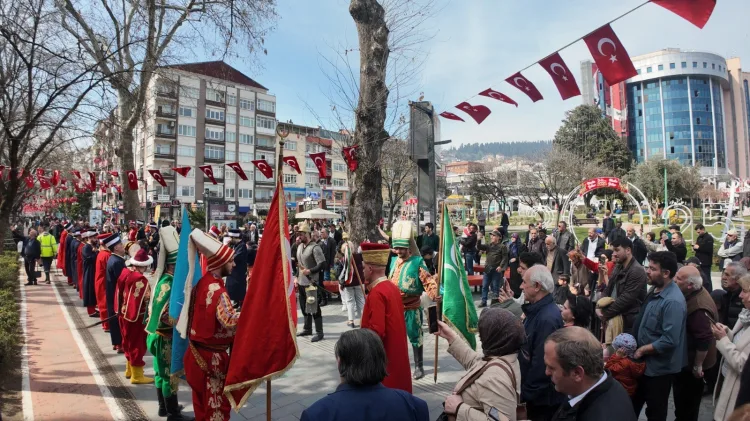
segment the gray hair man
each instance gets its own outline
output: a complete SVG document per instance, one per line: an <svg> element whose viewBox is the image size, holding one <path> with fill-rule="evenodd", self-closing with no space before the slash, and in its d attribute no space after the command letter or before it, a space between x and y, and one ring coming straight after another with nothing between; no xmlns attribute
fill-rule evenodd
<svg viewBox="0 0 750 421"><path fill-rule="evenodd" d="M546 365L546 373L550 378L556 390L568 396L569 400L563 404L555 419L600 420L635 421L636 417L629 396L620 383L606 373L603 368L603 358L600 342L586 329L574 326L555 331L546 339L544 347L544 361Z"/></svg>
<svg viewBox="0 0 750 421"><path fill-rule="evenodd" d="M527 403L527 407L529 419L550 419L565 400L564 396L552 388L551 380L545 372L544 349L544 344L548 336L563 326L560 310L555 303L551 293L554 289L554 281L549 269L542 265L534 265L523 273L523 280L521 286L528 304L523 306L523 311L526 317L524 324L527 340L519 355L522 377L521 400Z"/></svg>
<svg viewBox="0 0 750 421"><path fill-rule="evenodd" d="M723 291L720 290L714 291L714 298L718 305L719 320L715 320L727 326L734 326L738 319L740 313L744 307L740 295L742 289L738 282L740 278L748 273L747 269L740 262L732 262L726 265L721 277L721 283Z"/></svg>
<svg viewBox="0 0 750 421"><path fill-rule="evenodd" d="M688 351L688 364L676 376L673 383L675 407L675 415L677 419L697 419L704 385L704 372L716 365L716 346L711 327L711 319L718 320L718 314L716 305L708 292L703 286L703 280L699 268L689 265L679 269L674 277L674 282L679 288L685 297L687 307L686 328L686 339Z"/></svg>

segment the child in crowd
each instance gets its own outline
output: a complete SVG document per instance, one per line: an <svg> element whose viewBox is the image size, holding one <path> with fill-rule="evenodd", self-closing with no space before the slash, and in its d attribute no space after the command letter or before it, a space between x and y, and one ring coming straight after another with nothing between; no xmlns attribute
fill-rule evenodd
<svg viewBox="0 0 750 421"><path fill-rule="evenodd" d="M634 355L637 348L636 340L632 335L625 333L621 333L615 339L612 344L612 348L616 350L615 354L610 357L605 364L605 369L609 371L616 380L621 383L626 390L629 396L634 396L637 386L638 380L643 374L645 370L645 362L639 362L634 359Z"/></svg>

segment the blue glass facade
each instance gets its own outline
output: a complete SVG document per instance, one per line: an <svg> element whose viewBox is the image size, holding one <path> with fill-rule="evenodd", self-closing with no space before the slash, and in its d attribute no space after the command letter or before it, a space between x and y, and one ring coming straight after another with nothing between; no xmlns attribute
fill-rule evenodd
<svg viewBox="0 0 750 421"><path fill-rule="evenodd" d="M628 144L635 159L640 162L650 159L676 159L686 165L692 165L695 158L695 164L704 167L713 167L717 157L719 168L724 168L726 163L724 145L723 108L721 98L721 87L715 79L712 87L709 76L674 76L627 84L628 118Z"/></svg>

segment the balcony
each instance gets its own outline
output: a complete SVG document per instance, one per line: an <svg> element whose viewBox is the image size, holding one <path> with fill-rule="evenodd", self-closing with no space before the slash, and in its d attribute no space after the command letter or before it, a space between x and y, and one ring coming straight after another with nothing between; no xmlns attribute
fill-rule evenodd
<svg viewBox="0 0 750 421"><path fill-rule="evenodd" d="M164 139L176 140L176 131L174 130L170 130L159 127L158 126L155 132L155 137L159 138Z"/></svg>
<svg viewBox="0 0 750 421"><path fill-rule="evenodd" d="M177 117L177 113L175 108L171 107L166 107L159 105L157 108L156 112L156 116L160 118L172 119L176 119Z"/></svg>
<svg viewBox="0 0 750 421"><path fill-rule="evenodd" d="M208 156L204 157L204 161L207 163L222 163L222 165L225 161L225 160L224 156L218 157L217 158L211 157L206 157Z"/></svg>
<svg viewBox="0 0 750 421"><path fill-rule="evenodd" d="M275 136L276 132L275 133L275 128L266 128L256 124L256 133L258 134L271 136Z"/></svg>
<svg viewBox="0 0 750 421"><path fill-rule="evenodd" d="M275 183L275 177L268 178L259 171L255 169L255 183L257 184L261 184L274 185Z"/></svg>
<svg viewBox="0 0 750 421"><path fill-rule="evenodd" d="M256 145L255 143L256 149L258 149L270 151L276 151L276 146L272 141L268 142L262 141L261 140L256 138Z"/></svg>
<svg viewBox="0 0 750 421"><path fill-rule="evenodd" d="M169 149L156 149L154 152L154 159L166 160L170 160L171 161L175 159L175 153L173 150Z"/></svg>
<svg viewBox="0 0 750 421"><path fill-rule="evenodd" d="M156 90L156 96L160 97L161 98L166 98L176 100L177 98L177 90L166 87L158 87Z"/></svg>
<svg viewBox="0 0 750 421"><path fill-rule="evenodd" d="M209 144L222 145L222 146L225 145L225 140L221 139L208 138L204 137L204 142Z"/></svg>
<svg viewBox="0 0 750 421"><path fill-rule="evenodd" d="M206 106L207 105L209 105L217 107L224 108L226 107L226 103L222 100L223 101L219 101L207 99L205 101Z"/></svg>
<svg viewBox="0 0 750 421"><path fill-rule="evenodd" d="M254 199L255 203L270 203L272 199L273 198L269 197L260 198L257 197Z"/></svg>
<svg viewBox="0 0 750 421"><path fill-rule="evenodd" d="M225 127L225 121L221 120L214 119L206 117L205 119L205 123L208 124L224 127Z"/></svg>
<svg viewBox="0 0 750 421"><path fill-rule="evenodd" d="M174 172L172 172L171 170L167 172L163 171L161 173L163 178L167 181L173 181L175 178Z"/></svg>

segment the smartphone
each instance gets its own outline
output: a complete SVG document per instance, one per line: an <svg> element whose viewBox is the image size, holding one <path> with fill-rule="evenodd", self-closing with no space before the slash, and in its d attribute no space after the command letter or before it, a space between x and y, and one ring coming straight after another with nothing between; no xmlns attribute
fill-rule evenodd
<svg viewBox="0 0 750 421"><path fill-rule="evenodd" d="M605 255L601 255L599 258L599 263L603 265L605 265L607 261L607 259Z"/></svg>
<svg viewBox="0 0 750 421"><path fill-rule="evenodd" d="M712 325L716 325L716 321L714 320L708 312L706 312L706 315Z"/></svg>
<svg viewBox="0 0 750 421"><path fill-rule="evenodd" d="M428 308L429 333L433 334L438 332L438 314L436 305L428 306Z"/></svg>

